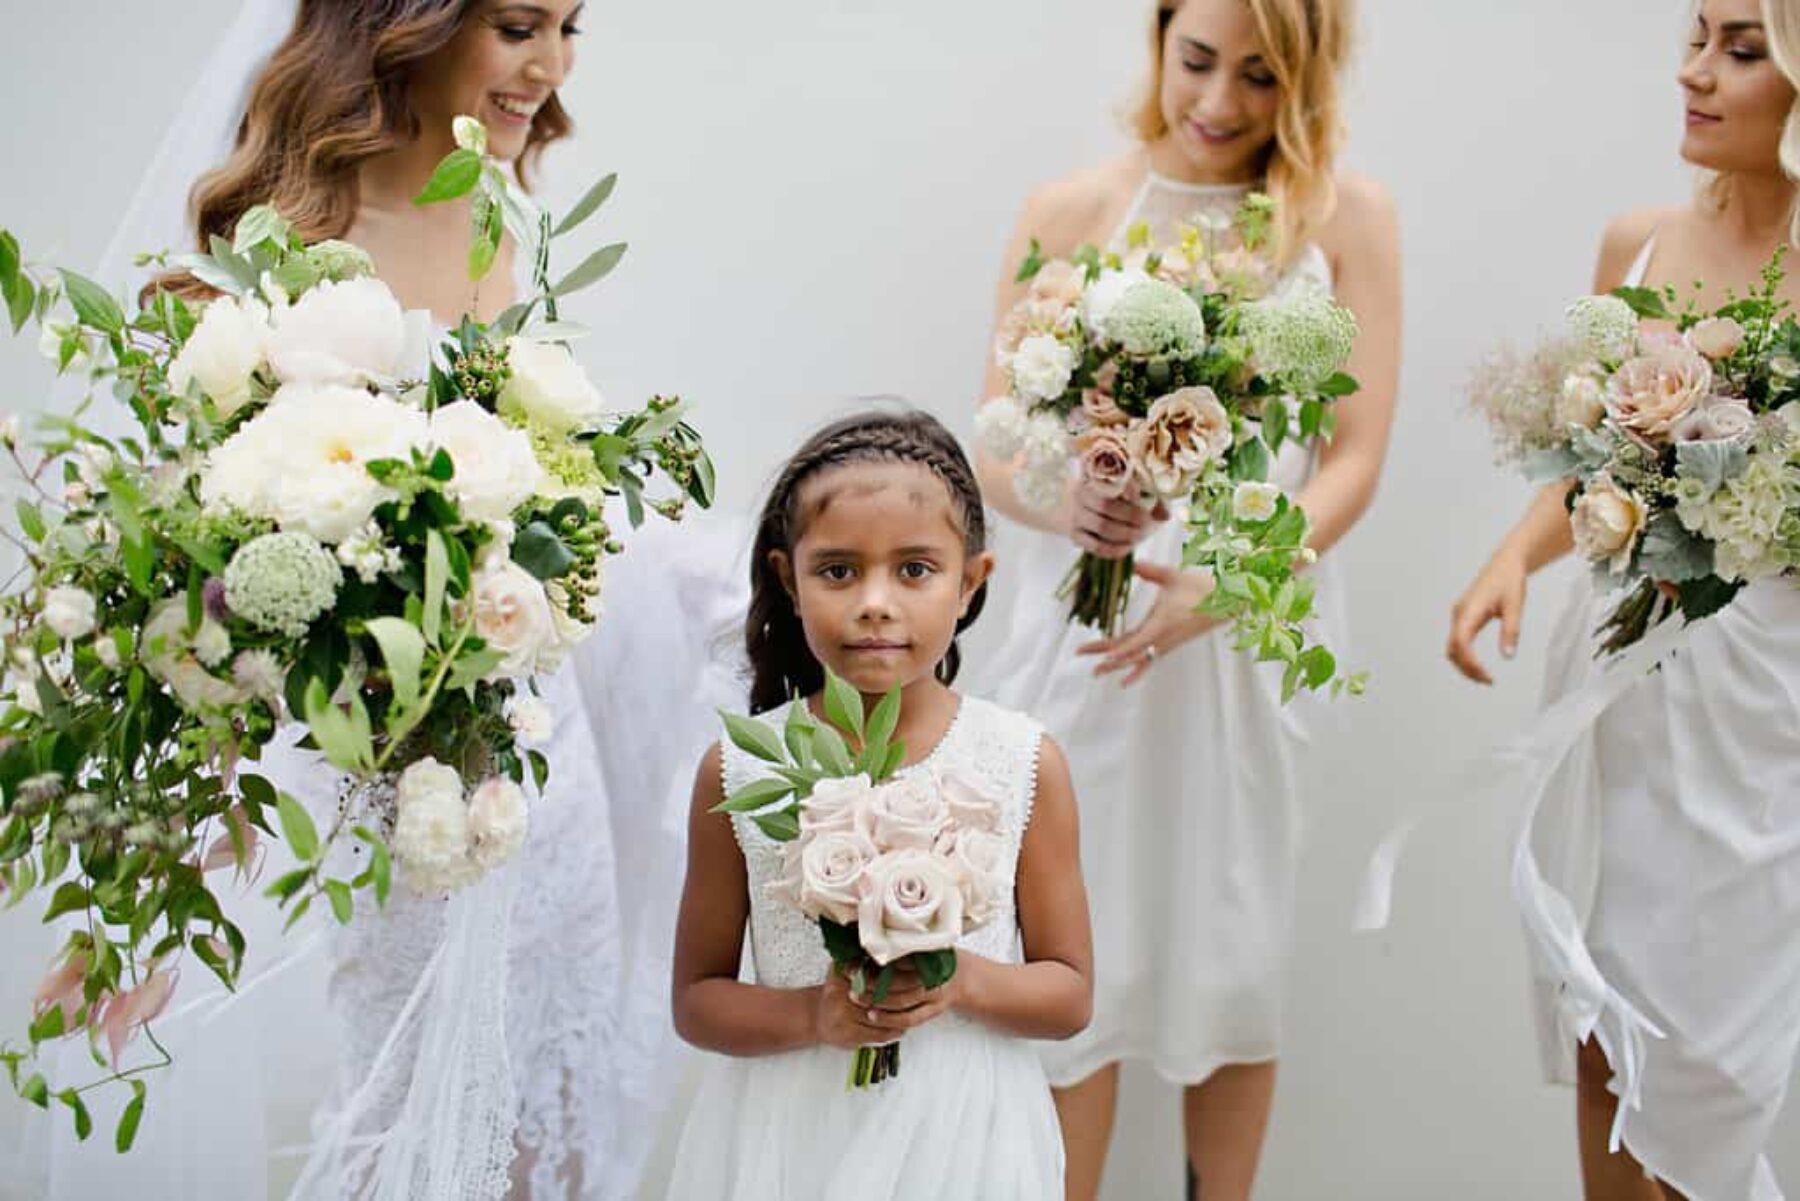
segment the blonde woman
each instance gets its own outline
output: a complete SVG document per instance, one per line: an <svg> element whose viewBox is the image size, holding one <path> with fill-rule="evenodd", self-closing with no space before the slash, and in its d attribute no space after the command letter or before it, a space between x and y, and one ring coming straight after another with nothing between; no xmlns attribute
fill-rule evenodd
<svg viewBox="0 0 1800 1201"><path fill-rule="evenodd" d="M979 465L988 501L1015 524L1000 532L1010 579L1006 644L977 663L1003 702L1037 713L1066 746L1078 781L1096 935L1095 1021L1083 1036L1044 1049L1068 1148L1068 1196L1074 1201L1096 1196L1112 1128L1120 1061L1138 1060L1181 1087L1190 1182L1211 1201L1249 1196L1273 1097L1282 993L1301 820L1297 777L1308 706L1280 706L1277 675L1233 652L1194 611L1210 582L1178 570L1181 524L1072 486L1060 510L1047 516L1018 501L1009 464L985 458ZM1120 245L1129 226L1145 221L1160 240L1196 214L1229 214L1252 188L1268 192L1280 203L1276 242L1284 288L1326 287L1356 313L1362 332L1350 368L1364 388L1341 407L1337 439L1316 455L1284 448L1276 476L1299 496L1313 520L1313 545L1327 553L1368 507L1385 455L1397 382L1400 305L1398 237L1391 201L1376 183L1339 171L1340 85L1353 23L1350 0L1163 0L1150 22L1151 84L1132 121L1141 146L1127 156L1044 186L1028 199L1006 255L997 309L1003 316L1019 296L1012 274L1035 236L1047 255L1065 255L1084 242ZM1135 548L1143 580L1119 638L1099 641L1068 623L1054 593L1077 548L1116 558ZM1329 553L1318 567L1328 637L1342 641ZM998 368L990 368L984 396L1005 391Z"/></svg>
<svg viewBox="0 0 1800 1201"><path fill-rule="evenodd" d="M1765 1201L1781 1197L1764 1151L1793 1070L1800 1022L1800 590L1773 579L1747 587L1727 609L1692 628L1685 644L1605 711L1558 778L1558 810L1540 817L1535 834L1556 891L1547 895L1578 921L1539 964L1544 1003L1539 1013L1549 1071L1577 1083L1580 1162L1588 1201ZM1761 267L1778 248L1800 246L1795 177L1800 173L1800 0L1707 0L1697 5L1679 80L1686 106L1682 157L1713 176L1689 205L1628 213L1609 226L1600 250L1595 289L1703 282L1699 300L1709 308L1755 287ZM1516 649L1528 576L1572 549L1561 484L1547 487L1455 606L1448 652L1458 669L1478 683L1492 679L1473 642L1490 621L1500 622L1500 650L1509 658ZM1607 602L1583 577L1552 641L1549 697L1567 695L1595 674L1593 637ZM1782 289L1790 303L1800 303L1800 278L1790 275ZM1552 963L1596 968L1584 982ZM1620 1094L1638 1101L1620 1113Z"/></svg>

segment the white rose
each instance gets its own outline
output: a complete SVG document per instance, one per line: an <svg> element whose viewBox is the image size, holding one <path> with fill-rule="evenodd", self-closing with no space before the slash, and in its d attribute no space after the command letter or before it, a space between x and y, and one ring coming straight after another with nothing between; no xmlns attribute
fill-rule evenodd
<svg viewBox="0 0 1800 1201"><path fill-rule="evenodd" d="M494 776L486 780L476 789L469 802L467 819L473 857L481 867L491 869L509 861L523 844L527 829L528 815L525 797L518 785L503 776Z"/></svg>
<svg viewBox="0 0 1800 1201"><path fill-rule="evenodd" d="M908 848L883 853L865 867L866 881L860 898L857 916L860 942L877 964L887 965L909 954L953 948L964 929L964 900L958 871L949 861L924 849Z"/></svg>
<svg viewBox="0 0 1800 1201"><path fill-rule="evenodd" d="M558 433L596 428L604 416L604 400L566 345L516 336L507 342L511 376L500 396L500 405L515 408L534 422Z"/></svg>
<svg viewBox="0 0 1800 1201"><path fill-rule="evenodd" d="M95 629L96 599L85 590L69 586L58 586L46 592L43 610L43 621L60 639L71 640L83 637Z"/></svg>
<svg viewBox="0 0 1800 1201"><path fill-rule="evenodd" d="M556 638L553 615L542 583L511 560L494 557L476 573L472 583L475 630L488 645L506 654L506 658L493 674L496 679L526 675L538 670L539 655L554 645Z"/></svg>
<svg viewBox="0 0 1800 1201"><path fill-rule="evenodd" d="M1012 380L1017 393L1028 400L1045 401L1056 399L1067 390L1076 362L1075 350L1048 334L1029 337L1022 342L1011 363Z"/></svg>
<svg viewBox="0 0 1800 1201"><path fill-rule="evenodd" d="M964 896L964 920L966 928L973 928L991 921L1008 890L1009 881L1006 842L996 834L976 829L964 829L957 834L949 854L950 863L957 869Z"/></svg>
<svg viewBox="0 0 1800 1201"><path fill-rule="evenodd" d="M409 339L407 322L399 304L387 286L371 276L319 284L291 306L274 312L267 357L279 378L286 383L355 385L399 375L405 366Z"/></svg>
<svg viewBox="0 0 1800 1201"><path fill-rule="evenodd" d="M1604 390L1599 382L1590 375L1573 372L1564 379L1556 405L1556 420L1564 426L1573 425L1588 429L1597 428L1606 414Z"/></svg>
<svg viewBox="0 0 1800 1201"><path fill-rule="evenodd" d="M866 801L870 833L877 845L885 851L908 847L930 849L951 820L949 805L936 780L927 772L885 781L871 792Z"/></svg>
<svg viewBox="0 0 1800 1201"><path fill-rule="evenodd" d="M1081 310L1084 322L1093 334L1102 339L1111 337L1108 323L1113 309L1126 292L1141 283L1148 282L1152 277L1141 271L1120 271L1108 270L1102 272L1098 279L1088 287L1082 298Z"/></svg>
<svg viewBox="0 0 1800 1201"><path fill-rule="evenodd" d="M1279 487L1268 482L1242 481L1234 489L1232 502L1234 519L1243 522L1264 522L1274 516L1282 493Z"/></svg>
<svg viewBox="0 0 1800 1201"><path fill-rule="evenodd" d="M868 865L878 857L875 845L862 833L827 830L806 840L798 859L798 907L810 918L824 917L841 924L851 924L857 921L864 876Z"/></svg>
<svg viewBox="0 0 1800 1201"><path fill-rule="evenodd" d="M1632 494L1620 488L1607 476L1601 475L1588 485L1573 507L1570 516L1574 541L1578 550L1590 561L1605 561L1613 573L1623 572L1628 566L1647 516L1644 505Z"/></svg>
<svg viewBox="0 0 1800 1201"><path fill-rule="evenodd" d="M222 416L230 417L250 399L253 376L265 359L271 337L267 311L258 303L222 297L207 304L196 327L169 368L169 384L174 391L185 394L194 383L212 401Z"/></svg>
<svg viewBox="0 0 1800 1201"><path fill-rule="evenodd" d="M430 417L430 438L434 446L449 452L455 471L446 488L468 518L492 523L509 519L515 509L543 485L544 476L527 435L509 427L473 401L462 400L436 410Z"/></svg>
<svg viewBox="0 0 1800 1201"><path fill-rule="evenodd" d="M998 829L1003 800L985 777L966 771L951 769L936 772L937 786L946 803L951 820L959 829L972 829L992 832Z"/></svg>
<svg viewBox="0 0 1800 1201"><path fill-rule="evenodd" d="M864 817L867 801L874 787L867 773L858 773L848 777L830 777L821 779L815 783L809 796L800 803L799 822L803 836L827 831L844 832L866 828Z"/></svg>
<svg viewBox="0 0 1800 1201"><path fill-rule="evenodd" d="M526 693L517 693L506 702L505 713L511 728L520 738L529 743L542 743L549 740L554 730L554 718L550 707L541 699Z"/></svg>

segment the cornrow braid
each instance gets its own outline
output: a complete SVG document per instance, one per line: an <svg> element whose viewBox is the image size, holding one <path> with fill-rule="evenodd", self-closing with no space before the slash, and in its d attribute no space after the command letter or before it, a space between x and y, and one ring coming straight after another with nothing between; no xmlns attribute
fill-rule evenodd
<svg viewBox="0 0 1800 1201"><path fill-rule="evenodd" d="M824 687L824 670L807 645L800 617L770 557L773 550L791 554L801 532L797 501L802 484L821 472L854 462L877 461L912 463L926 467L944 482L962 521L966 551L973 556L986 550L985 518L979 487L970 463L952 434L931 415L911 408L894 411L875 410L846 417L818 431L797 450L776 478L759 518L751 559L751 597L745 628L746 653L752 669L750 709L755 714L775 708L793 697L809 695ZM986 583L982 583L956 627L958 635L975 622L986 602ZM945 684L953 682L960 668L960 650L954 641L936 671Z"/></svg>

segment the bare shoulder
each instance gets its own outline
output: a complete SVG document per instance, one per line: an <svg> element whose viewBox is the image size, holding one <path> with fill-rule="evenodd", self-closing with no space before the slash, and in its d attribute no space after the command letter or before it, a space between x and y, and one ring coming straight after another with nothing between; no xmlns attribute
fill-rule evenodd
<svg viewBox="0 0 1800 1201"><path fill-rule="evenodd" d="M1319 237L1320 244L1330 252L1369 243L1397 241L1398 220L1397 207L1390 191L1373 177L1358 172L1342 171L1334 177L1335 206Z"/></svg>
<svg viewBox="0 0 1800 1201"><path fill-rule="evenodd" d="M696 770L693 792L693 815L697 820L708 816L724 795L722 742L714 741L702 757Z"/></svg>
<svg viewBox="0 0 1800 1201"><path fill-rule="evenodd" d="M1143 170L1135 156L1126 156L1058 178L1040 185L1027 196L1019 217L1020 233L1037 238L1051 254L1067 253L1083 242L1102 236L1112 216L1122 210Z"/></svg>
<svg viewBox="0 0 1800 1201"><path fill-rule="evenodd" d="M1614 217L1607 225L1603 234L1596 270L1596 286L1603 290L1617 285L1624 280L1638 254L1656 231L1681 219L1685 210L1679 207L1645 207L1631 210Z"/></svg>

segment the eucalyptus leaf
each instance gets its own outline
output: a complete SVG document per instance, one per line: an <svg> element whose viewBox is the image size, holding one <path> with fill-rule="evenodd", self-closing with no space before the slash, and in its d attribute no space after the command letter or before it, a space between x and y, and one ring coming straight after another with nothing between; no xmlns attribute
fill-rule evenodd
<svg viewBox="0 0 1800 1201"><path fill-rule="evenodd" d="M552 237L560 237L572 231L588 219L609 199L617 184L617 173L612 173L605 176L590 188L553 229Z"/></svg>
<svg viewBox="0 0 1800 1201"><path fill-rule="evenodd" d="M627 243L615 243L603 247L592 254L554 286L551 290L551 295L557 298L565 297L601 280L615 268L627 250Z"/></svg>

